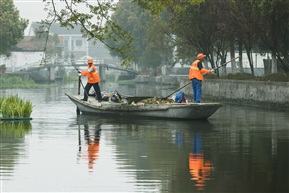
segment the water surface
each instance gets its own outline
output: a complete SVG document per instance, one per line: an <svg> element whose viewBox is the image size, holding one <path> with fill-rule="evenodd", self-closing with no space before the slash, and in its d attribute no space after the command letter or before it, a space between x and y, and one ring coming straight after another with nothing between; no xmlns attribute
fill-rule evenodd
<svg viewBox="0 0 289 193"><path fill-rule="evenodd" d="M33 121L22 123L0 123L0 140L1 156L0 161L1 187L0 192L157 192L162 193L201 192L289 192L289 142L288 111L269 110L256 107L225 105L220 109L207 121L179 121L121 118L115 118L96 116L77 116L74 104L65 96L64 92L77 93L76 85L62 85L55 88L27 90L20 89L6 90L0 90L1 96L16 95L32 101L34 107L32 115ZM141 89L130 86L121 86L117 87L120 93L143 95L147 89L148 95L154 95L155 90L146 88L143 84ZM115 85L107 84L103 88L114 90Z"/></svg>

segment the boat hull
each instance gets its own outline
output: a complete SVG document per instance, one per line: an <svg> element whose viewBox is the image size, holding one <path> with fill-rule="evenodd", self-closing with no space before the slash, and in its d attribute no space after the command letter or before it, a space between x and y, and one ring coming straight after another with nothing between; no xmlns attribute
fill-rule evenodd
<svg viewBox="0 0 289 193"><path fill-rule="evenodd" d="M77 106L78 110L85 114L93 114L122 116L145 117L159 118L176 119L185 119L192 120L207 119L219 109L222 105L219 103L198 103L200 104L192 103L187 103L181 104L183 103L161 104L133 104L135 105L123 103L103 102L99 103L96 99L91 99L87 101L80 100L80 97L71 95L66 93L70 100Z"/></svg>

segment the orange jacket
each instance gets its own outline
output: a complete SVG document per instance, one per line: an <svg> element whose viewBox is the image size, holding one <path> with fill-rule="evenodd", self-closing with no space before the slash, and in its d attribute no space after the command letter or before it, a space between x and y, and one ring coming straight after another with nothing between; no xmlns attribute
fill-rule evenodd
<svg viewBox="0 0 289 193"><path fill-rule="evenodd" d="M90 67L88 66L87 70L85 70L81 72L81 75L84 76L88 76L88 83L96 83L100 82L101 79L100 79L97 69L94 65L93 63ZM91 72L88 71L88 69L90 69L91 68L95 69Z"/></svg>
<svg viewBox="0 0 289 193"><path fill-rule="evenodd" d="M212 73L211 72L211 71L204 68L201 69L201 71L198 67L198 63L202 61L198 60L195 60L197 61L194 61L191 65L189 73L189 78L190 80L194 78L198 79L199 80L204 80L204 79L203 75L208 74Z"/></svg>

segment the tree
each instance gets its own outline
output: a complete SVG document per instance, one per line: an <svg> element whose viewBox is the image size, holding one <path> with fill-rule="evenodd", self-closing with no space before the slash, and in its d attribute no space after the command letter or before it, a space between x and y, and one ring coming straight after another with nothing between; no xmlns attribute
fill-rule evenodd
<svg viewBox="0 0 289 193"><path fill-rule="evenodd" d="M289 11L288 13L289 6L289 1L283 0L273 0L264 2L264 1L251 0L251 5L256 13L256 17L258 17L258 23L256 23L255 28L256 33L260 42L259 42L262 48L266 48L271 51L272 55L272 59L273 61L276 56L280 62L282 68L285 72L289 73ZM273 73L277 73L277 62L273 62L272 67Z"/></svg>
<svg viewBox="0 0 289 193"><path fill-rule="evenodd" d="M22 40L24 35L24 31L28 24L28 20L23 19L19 17L19 12L15 7L13 1L14 0L1 0L0 7L1 7L0 18L0 41L1 39L0 48L0 55L4 55L8 57L11 55L11 51L13 46L15 46L18 42Z"/></svg>
<svg viewBox="0 0 289 193"><path fill-rule="evenodd" d="M160 1L152 0L134 0L132 1L136 2L143 8L151 11L151 13L156 14L163 12L165 9L169 9L172 11L177 12L181 12L185 10L190 6L198 5L206 1L207 0L187 0L183 1L177 0L164 0Z"/></svg>
<svg viewBox="0 0 289 193"><path fill-rule="evenodd" d="M126 64L132 60L131 49L132 51L133 38L129 30L125 30L111 19L111 13L117 10L116 4L125 1L111 0L97 0L93 1L85 0L64 0L60 1L56 0L43 0L46 4L46 11L48 11L48 18L41 22L48 27L54 22L59 22L62 27L69 27L73 28L73 25L78 25L82 26L83 37L85 37L89 40L99 40L119 54L123 60L123 64ZM160 13L164 9L171 7L176 11L180 11L187 8L178 3L179 0L165 0L161 1L149 0L132 0L127 2L135 2L143 8L150 10L153 14ZM187 0L186 2L192 5L206 1L204 0ZM77 8L83 6L87 8L86 11L81 12ZM113 40L114 44L113 46L107 41L108 39Z"/></svg>
<svg viewBox="0 0 289 193"><path fill-rule="evenodd" d="M237 17L235 16L236 21L235 25L239 30L237 34L236 34L240 44L244 45L249 62L250 67L251 71L251 74L254 75L254 69L252 53L253 48L257 41L257 37L254 28L258 22L258 19L252 6L251 5L250 0L236 0L235 3L235 7L238 13ZM239 54L242 55L242 53Z"/></svg>
<svg viewBox="0 0 289 193"><path fill-rule="evenodd" d="M48 13L47 19L41 21L42 27L46 27L48 31L52 23L59 22L61 27L72 28L76 25L82 27L81 31L84 38L86 38L96 44L98 40L100 41L110 48L121 54L123 59L123 64L126 64L131 61L131 56L127 54L131 48L132 38L130 34L124 30L118 25L111 21L111 13L115 11L116 0L105 0L107 1L99 0L92 1L88 0L64 0L60 1L56 0L46 1L48 0L42 0L47 4L45 9ZM117 41L122 39L122 44L120 44L116 47L114 47L107 42L107 38L113 37ZM86 8L82 12L79 7Z"/></svg>
<svg viewBox="0 0 289 193"><path fill-rule="evenodd" d="M176 58L174 54L175 49L176 45L176 40L174 34L172 33L172 29L170 25L170 15L167 11L163 11L161 14L157 15L153 15L148 23L149 24L146 29L147 33L146 39L149 51L150 50L151 51L159 54L161 61L160 65L173 66L176 62Z"/></svg>
<svg viewBox="0 0 289 193"><path fill-rule="evenodd" d="M115 12L112 16L112 21L123 28L125 30L131 33L131 36L136 40L132 44L133 49L128 53L132 58L133 62L143 69L152 68L156 69L162 62L162 58L166 57L165 52L161 52L160 45L164 42L156 31L156 27L154 22L161 24L163 24L158 16L151 15L149 11L144 10L135 3L131 3L127 1L120 1ZM110 38L108 42L114 47L118 47L118 44L123 44L122 41L117 41L117 38ZM122 54L111 50L113 55L120 57L123 57ZM165 47L163 50L167 50ZM157 41L158 45L155 44Z"/></svg>
<svg viewBox="0 0 289 193"><path fill-rule="evenodd" d="M172 16L171 25L173 32L178 38L178 56L183 53L187 53L189 55L182 55L185 57L195 59L198 52L202 52L206 54L213 68L215 67L214 57L213 56L215 48L215 44L217 40L220 40L217 31L217 16L214 11L214 0L209 0L199 5L192 5L188 2L186 6L185 4L186 9L179 12L174 10L170 8Z"/></svg>

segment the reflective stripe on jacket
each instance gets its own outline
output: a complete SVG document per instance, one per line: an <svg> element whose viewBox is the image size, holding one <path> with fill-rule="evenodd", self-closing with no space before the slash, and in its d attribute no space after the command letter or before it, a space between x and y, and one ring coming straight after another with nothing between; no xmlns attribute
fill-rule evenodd
<svg viewBox="0 0 289 193"><path fill-rule="evenodd" d="M87 69L87 70L82 71L81 74L83 76L88 76L88 83L96 83L100 82L100 78L96 67L95 67L93 63L90 68L89 66ZM93 72L88 72L88 68L89 69L92 68L94 69Z"/></svg>
<svg viewBox="0 0 289 193"><path fill-rule="evenodd" d="M189 78L190 80L194 78L198 79L199 80L204 80L204 79L203 75L208 74L212 73L211 72L211 71L204 68L203 68L200 70L198 66L198 63L202 61L199 60L197 60L193 62L190 68L189 73Z"/></svg>

